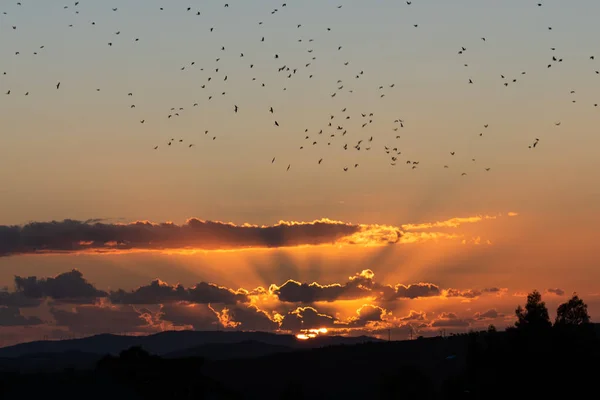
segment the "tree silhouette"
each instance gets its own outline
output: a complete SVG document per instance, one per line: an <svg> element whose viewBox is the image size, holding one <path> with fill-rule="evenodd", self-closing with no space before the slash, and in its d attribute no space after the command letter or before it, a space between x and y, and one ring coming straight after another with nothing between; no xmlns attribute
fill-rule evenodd
<svg viewBox="0 0 600 400"><path fill-rule="evenodd" d="M497 327L496 329L495 325L491 324L488 327L487 332L491 334L497 332Z"/></svg>
<svg viewBox="0 0 600 400"><path fill-rule="evenodd" d="M130 348L122 351L121 350L120 357L123 360L143 360L147 359L152 356L140 346L134 346Z"/></svg>
<svg viewBox="0 0 600 400"><path fill-rule="evenodd" d="M551 327L552 325L550 321L548 310L545 303L542 300L541 294L536 290L535 290L527 296L527 302L524 309L519 305L515 311L517 318L515 325L519 330L527 330L531 329L538 330L547 329Z"/></svg>
<svg viewBox="0 0 600 400"><path fill-rule="evenodd" d="M557 310L557 316L555 322L555 326L578 326L590 323L590 318L587 309L587 304L574 293L571 299L567 302L560 305Z"/></svg>

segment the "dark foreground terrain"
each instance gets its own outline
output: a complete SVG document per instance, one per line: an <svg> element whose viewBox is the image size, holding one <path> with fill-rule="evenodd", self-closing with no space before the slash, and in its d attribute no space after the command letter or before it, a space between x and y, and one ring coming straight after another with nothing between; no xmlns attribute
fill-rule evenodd
<svg viewBox="0 0 600 400"><path fill-rule="evenodd" d="M23 373L42 372L59 372L66 369L87 370L95 368L97 363L106 355L118 356L125 350L135 347L143 348L147 352L165 359L200 358L213 361L222 360L253 358L274 354L339 345L351 345L379 341L371 337L358 337L322 336L310 341L299 341L295 336L260 332L208 331L176 331L144 336L123 336L107 334L78 339L55 341L41 341L21 344L0 349L0 371L19 371Z"/></svg>
<svg viewBox="0 0 600 400"><path fill-rule="evenodd" d="M75 341L33 343L0 350L1 363L0 398L9 399L263 399L465 399L588 398L586 394L596 392L593 379L600 376L600 343L595 325L537 329L511 329L506 332L487 331L455 336L399 342L386 342L334 337L302 342L290 336L257 333L171 332L144 338L123 337L106 335Z"/></svg>

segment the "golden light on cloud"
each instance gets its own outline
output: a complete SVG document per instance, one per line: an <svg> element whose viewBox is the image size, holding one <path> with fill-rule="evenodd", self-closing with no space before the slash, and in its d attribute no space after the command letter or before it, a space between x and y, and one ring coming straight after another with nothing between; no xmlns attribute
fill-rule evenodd
<svg viewBox="0 0 600 400"><path fill-rule="evenodd" d="M434 242L441 240L452 240L459 239L463 237L463 235L457 234L451 234L440 232L408 232L404 233L400 240L400 243L405 244L415 244L433 241Z"/></svg>
<svg viewBox="0 0 600 400"><path fill-rule="evenodd" d="M24 226L10 226L0 230L0 243L7 243L0 247L0 256L11 256L23 254L56 254L82 253L115 254L138 252L157 252L174 255L190 255L211 251L233 251L281 248L295 248L325 246L358 246L367 247L397 244L415 244L429 242L461 240L475 244L481 244L482 238L465 239L461 232L440 232L433 229L459 228L462 224L472 224L496 219L500 216L479 215L468 217L457 217L442 221L397 226L374 224L355 224L323 218L309 222L281 221L272 226L243 224L238 225L228 222L208 221L192 218L182 225L177 225L170 222L158 224L145 221L138 221L126 224L120 223L83 222L67 220L61 222L31 223ZM510 216L518 215L511 211Z"/></svg>
<svg viewBox="0 0 600 400"><path fill-rule="evenodd" d="M223 308L223 310L219 312L210 305L212 304L207 304L208 308L215 313L221 326L224 328L237 328L237 327L242 324L239 322L233 321L228 308Z"/></svg>
<svg viewBox="0 0 600 400"><path fill-rule="evenodd" d="M7 304L21 304L26 308L37 308L49 299L51 315L59 326L64 325L76 331L95 332L104 330L107 323L125 325L125 331L147 333L171 330L212 330L216 327L225 330L283 333L293 335L300 341L312 340L327 334L358 336L362 335L407 337L434 325L466 327L484 324L493 318L496 313L486 311L481 304L489 304L491 296L500 297L508 291L500 287L476 287L457 289L420 281L416 283L380 283L375 281L376 275L371 269L365 269L346 278L344 282L308 283L290 280L281 285L270 285L268 289L234 289L204 281L192 285L170 284L158 278L133 290L118 289L106 291L98 289L76 269L51 277L30 277L14 276L15 292L0 291L0 302ZM448 311L463 308L463 316L443 319L436 316L436 312ZM21 315L21 320L39 324L43 323L29 316L33 313ZM478 310L464 309L466 303L480 304Z"/></svg>
<svg viewBox="0 0 600 400"><path fill-rule="evenodd" d="M296 334L296 338L300 340L307 340L315 338L322 334L326 334L330 331L326 328L319 328L317 329L306 329L301 331L301 333Z"/></svg>
<svg viewBox="0 0 600 400"><path fill-rule="evenodd" d="M407 231L416 230L420 230L436 228L457 228L463 224L472 223L477 223L486 220L494 220L498 218L498 216L490 216L486 215L486 216L459 217L441 221L431 223L413 224L408 224L402 225L402 229Z"/></svg>

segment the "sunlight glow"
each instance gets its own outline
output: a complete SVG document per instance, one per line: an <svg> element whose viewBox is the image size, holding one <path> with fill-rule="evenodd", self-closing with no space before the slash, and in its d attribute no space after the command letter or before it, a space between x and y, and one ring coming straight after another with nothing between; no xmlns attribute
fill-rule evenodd
<svg viewBox="0 0 600 400"><path fill-rule="evenodd" d="M302 332L298 334L297 333L296 338L300 340L307 340L315 338L322 334L327 334L329 329L325 328L319 328L317 329L307 329L300 331Z"/></svg>

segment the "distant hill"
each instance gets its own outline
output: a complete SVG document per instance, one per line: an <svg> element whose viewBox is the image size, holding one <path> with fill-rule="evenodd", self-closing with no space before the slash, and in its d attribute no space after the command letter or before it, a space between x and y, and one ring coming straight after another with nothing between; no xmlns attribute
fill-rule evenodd
<svg viewBox="0 0 600 400"><path fill-rule="evenodd" d="M600 373L600 341L585 327L575 329L486 331L405 341L387 342L370 338L320 337L304 342L290 335L243 332L170 332L139 338L102 335L85 339L56 342L37 342L1 350L16 357L0 358L0 399L40 398L85 399L187 399L192 398L250 400L309 399L313 400L417 398L422 399L494 399L521 398L585 398L590 384ZM106 357L98 351L84 352L96 345L115 354L128 349L117 357ZM161 351L161 357L137 348L129 348L133 345ZM25 352L37 350L45 346L46 352ZM514 380L515 375L529 378ZM50 352L68 348L72 350Z"/></svg>
<svg viewBox="0 0 600 400"><path fill-rule="evenodd" d="M0 358L0 372L5 371L40 372L58 372L67 369L75 369L80 370L93 369L102 356L95 353L86 353L78 351L68 351L60 353L41 353L24 355L19 357Z"/></svg>
<svg viewBox="0 0 600 400"><path fill-rule="evenodd" d="M10 364L24 368L33 367L41 370L43 365L59 367L65 365L80 368L90 365L106 354L115 355L133 346L140 346L150 353L169 358L201 357L214 360L221 360L237 358L250 358L302 349L309 349L344 344L348 345L369 342L375 342L380 340L370 337L355 337L323 336L307 341L300 341L295 336L260 332L194 331L170 331L147 336L124 336L105 334L79 339L56 341L38 341L0 348L0 368Z"/></svg>
<svg viewBox="0 0 600 400"><path fill-rule="evenodd" d="M297 340L294 336L256 333L208 332L170 332L139 339L151 344L161 343L166 338L177 341L179 337L185 338L187 345L194 341L220 340L221 343L208 343L164 354L153 368L146 359L135 365L135 374L128 376L127 363L112 359L113 365L98 369L98 363L104 356L100 354L75 351L22 354L43 341L13 347L10 354L17 354L14 347L19 347L20 357L0 358L0 377L4 376L14 387L14 398L32 398L43 396L44 392L55 394L73 390L73 385L79 384L82 390L89 391L90 398L119 398L137 399L132 392L127 391L123 381L109 375L120 376L120 364L124 375L146 382L160 378L166 386L179 387L173 383L167 385L162 379L178 377L197 356L204 359L199 377L204 388L221 385L232 392L245 395L234 397L203 397L208 398L255 399L279 399L286 390L305 394L302 398L320 399L345 398L373 398L373 385L379 385L382 377L391 372L390 379L403 385L419 383L423 378L407 369L407 376L402 368L416 366L435 379L422 384L439 386L448 377L458 373L464 368L466 337L424 339L405 342L386 342L368 337L350 338L325 336L305 341ZM101 335L93 338L53 342L55 346L87 348L95 343L102 343L105 350L112 337L118 346L124 343L122 336ZM14 379L18 379L37 384L24 387ZM246 338L261 338L262 342ZM76 370L62 373L65 369ZM42 374L24 375L38 372Z"/></svg>
<svg viewBox="0 0 600 400"><path fill-rule="evenodd" d="M277 399L280 392L303 390L303 396L290 398L333 399L373 399L380 398L373 393L373 385L379 385L381 378L389 374L391 380L401 386L417 383L422 377L411 375L413 366L433 379L423 384L432 387L440 387L444 381L464 370L466 364L467 336L457 336L444 339L439 337L419 340L390 342L385 341L373 342L357 345L341 345L282 353L277 353L253 359L246 358L212 361L207 364L204 370L205 376L216 381L228 383L228 387L238 393L251 393L256 395L247 398Z"/></svg>
<svg viewBox="0 0 600 400"><path fill-rule="evenodd" d="M169 359L178 359L192 357L198 357L210 360L218 360L241 359L254 358L281 353L287 353L295 350L294 347L281 345L271 344L255 341L245 341L238 343L219 343L207 344L191 348L166 354L162 357Z"/></svg>

